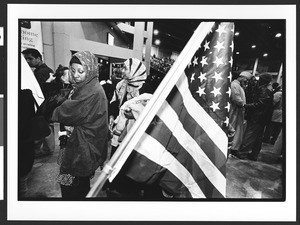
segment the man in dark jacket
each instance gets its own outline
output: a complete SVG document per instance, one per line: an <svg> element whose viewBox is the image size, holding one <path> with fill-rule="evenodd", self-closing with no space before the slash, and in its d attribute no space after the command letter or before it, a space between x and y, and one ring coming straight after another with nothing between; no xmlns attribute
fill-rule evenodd
<svg viewBox="0 0 300 225"><path fill-rule="evenodd" d="M39 84L45 98L46 99L50 97L50 94L49 89L46 84L50 83L55 79L54 74L52 69L50 68L43 62L41 53L37 50L32 48L28 48L28 49L22 51L22 53L28 64L31 68L34 68L34 74ZM50 135L38 141L35 141L35 156L38 157L46 156L53 153L55 149L54 129L54 125L53 123L49 123L49 127L51 131Z"/></svg>
<svg viewBox="0 0 300 225"><path fill-rule="evenodd" d="M272 80L272 74L264 73L260 75L258 83L258 87L256 91L253 96L253 103L249 103L244 105L248 115L247 126L244 135L242 144L240 148L240 153L238 157L243 159L247 158L251 160L256 161L261 149L263 134L266 124L271 120L272 112L273 96L272 87L270 83Z"/></svg>
<svg viewBox="0 0 300 225"><path fill-rule="evenodd" d="M54 73L52 69L50 68L43 62L41 53L37 50L36 49L28 48L22 52L27 62L31 68L34 68L34 74L41 88L45 98L47 98L48 97L43 84L52 82L55 78L54 76L53 78Z"/></svg>

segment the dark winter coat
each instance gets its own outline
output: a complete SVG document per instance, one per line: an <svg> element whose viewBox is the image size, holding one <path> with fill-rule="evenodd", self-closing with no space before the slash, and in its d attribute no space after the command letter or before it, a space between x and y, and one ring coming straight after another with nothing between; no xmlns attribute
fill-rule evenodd
<svg viewBox="0 0 300 225"><path fill-rule="evenodd" d="M80 61L82 65L86 68L88 72L86 80L75 86L74 91L71 98L62 103L59 107L54 110L52 118L53 121L57 121L65 125L74 127L74 130L68 140L62 161L60 173L69 174L80 177L86 177L92 175L98 167L102 165L106 158L107 154L108 125L107 100L105 93L98 80L97 62L95 56L89 52L80 52L75 54L75 55Z"/></svg>
<svg viewBox="0 0 300 225"><path fill-rule="evenodd" d="M265 84L260 86L259 85L253 96L253 103L245 104L244 106L246 110L247 116L246 120L247 119L248 121L257 122L263 124L267 124L271 120L273 108L273 95L272 88L270 84Z"/></svg>

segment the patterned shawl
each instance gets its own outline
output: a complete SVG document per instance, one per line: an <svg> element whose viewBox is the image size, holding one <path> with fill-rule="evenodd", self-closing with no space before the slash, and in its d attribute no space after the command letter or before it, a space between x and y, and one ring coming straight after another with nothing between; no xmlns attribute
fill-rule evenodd
<svg viewBox="0 0 300 225"><path fill-rule="evenodd" d="M141 88L147 77L145 65L138 59L134 58L128 58L124 63L124 65L130 70L129 74L124 76L123 80L122 80L117 84L116 88L116 92L113 97L111 101L111 102L116 101L117 97L118 98L120 102L120 106L122 105L125 93L126 93L126 99L129 100L139 95L139 89Z"/></svg>

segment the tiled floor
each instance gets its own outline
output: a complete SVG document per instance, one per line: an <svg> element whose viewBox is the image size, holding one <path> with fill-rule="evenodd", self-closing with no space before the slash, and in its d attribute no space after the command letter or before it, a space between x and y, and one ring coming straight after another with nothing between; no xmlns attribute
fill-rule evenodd
<svg viewBox="0 0 300 225"><path fill-rule="evenodd" d="M284 197L283 190L283 182L281 178L285 176L282 172L282 162L278 162L278 157L272 151L273 145L264 144L260 155L257 161L242 160L229 157L227 164L227 198L232 199L269 199L280 200ZM59 168L56 162L58 154L58 144L53 155L44 158L36 159L32 170L28 179L28 191L26 195L29 199L36 198L59 198L61 197L59 185L56 183L55 179ZM91 183L93 185L100 173L98 169ZM101 192L101 196L105 198L106 196L105 192ZM55 129L57 132L58 126L56 123ZM56 143L58 143L57 134L56 137Z"/></svg>

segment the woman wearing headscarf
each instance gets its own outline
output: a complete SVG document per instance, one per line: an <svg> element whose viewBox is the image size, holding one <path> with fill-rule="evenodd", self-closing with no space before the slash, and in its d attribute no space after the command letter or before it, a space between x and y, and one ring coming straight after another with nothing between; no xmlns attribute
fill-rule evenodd
<svg viewBox="0 0 300 225"><path fill-rule="evenodd" d="M128 58L124 63L123 72L122 70L123 75L123 79L116 85L116 89L113 96L109 106L109 125L111 132L113 129L114 122L118 115L121 107L125 102L130 100L144 93L153 93L153 92L146 82L147 78L146 68L144 64L138 59L134 58ZM112 141L112 155L117 147L119 143ZM129 114L124 116L130 116Z"/></svg>
<svg viewBox="0 0 300 225"><path fill-rule="evenodd" d="M135 58L129 58L124 63L123 72L123 79L117 83L115 92L109 106L110 129L112 133L111 148L111 155L113 155L123 138L132 122L134 122L136 118L144 107L145 105L150 99L153 92L146 82L147 77L146 68L141 61ZM106 183L107 193L108 197L140 197L140 194L144 186L138 183L126 176L123 169L118 174L112 183ZM126 125L120 121L126 121Z"/></svg>
<svg viewBox="0 0 300 225"><path fill-rule="evenodd" d="M90 189L90 178L94 175L95 171L98 167L103 165L107 155L108 118L107 109L107 100L103 89L98 80L98 65L96 57L88 51L75 53L70 61L70 66L71 78L74 82L74 87L70 93L67 100L62 103L53 113L52 120L64 124L69 136L61 162L59 175L57 176L57 180L61 187L62 197L68 199L84 199Z"/></svg>

